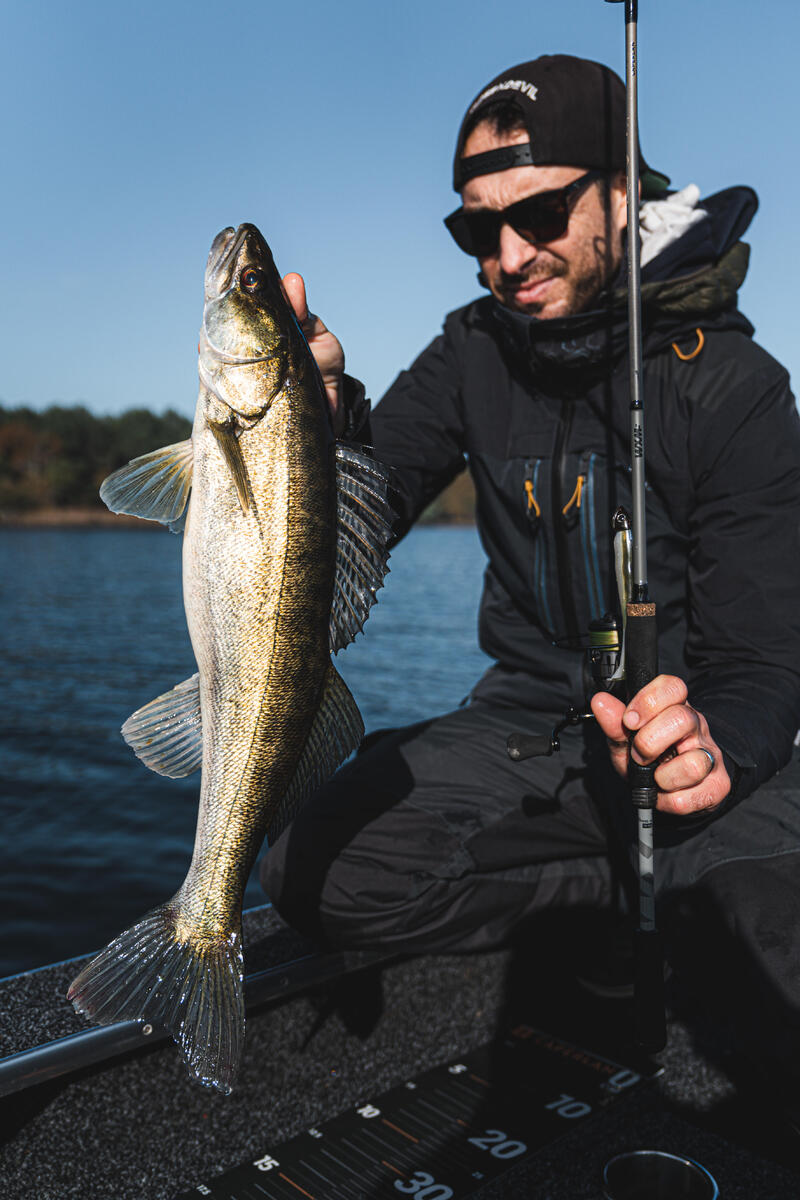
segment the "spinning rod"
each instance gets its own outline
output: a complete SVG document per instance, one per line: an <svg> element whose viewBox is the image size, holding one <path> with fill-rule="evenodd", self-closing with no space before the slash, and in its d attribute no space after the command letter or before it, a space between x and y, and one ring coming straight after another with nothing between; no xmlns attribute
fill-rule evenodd
<svg viewBox="0 0 800 1200"><path fill-rule="evenodd" d="M645 494L645 453L643 395L641 274L639 226L638 64L637 47L638 0L624 0L626 44L626 172L628 247L628 292L630 427L632 483L632 594L626 605L625 640L625 674L628 702L658 674L656 604L650 600L647 577L647 548ZM654 844L653 831L658 792L654 777L656 764L641 765L634 762L629 751L628 772L632 802L637 812L639 900L639 924L635 934L636 968L634 1000L636 1037L640 1047L653 1053L667 1044L663 988L663 949L655 918Z"/></svg>
<svg viewBox="0 0 800 1200"><path fill-rule="evenodd" d="M626 55L626 176L628 247L627 275L628 291L630 427L632 495L632 521L622 509L613 516L617 584L623 616L623 634L620 640L614 619L595 621L590 628L590 655L593 679L601 688L624 682L628 702L658 674L656 606L649 596L647 573L641 278L639 226L639 175L637 63L638 0L606 0L625 4ZM655 919L654 818L659 790L654 779L656 764L642 765L635 762L628 749L628 776L632 802L637 814L638 871L638 926L635 935L634 1022L637 1045L653 1054L666 1045L662 943ZM506 746L512 760L549 755L560 750L560 735L566 727L594 719L592 712L571 707L549 735L511 735Z"/></svg>

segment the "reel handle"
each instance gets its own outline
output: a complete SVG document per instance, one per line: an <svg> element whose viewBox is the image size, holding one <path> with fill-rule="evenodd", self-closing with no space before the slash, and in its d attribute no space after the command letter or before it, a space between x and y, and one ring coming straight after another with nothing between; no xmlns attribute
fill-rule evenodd
<svg viewBox="0 0 800 1200"><path fill-rule="evenodd" d="M510 758L515 761L522 761L531 757L542 756L551 756L558 746L551 735L530 735L518 733L514 733L507 738L507 752Z"/></svg>

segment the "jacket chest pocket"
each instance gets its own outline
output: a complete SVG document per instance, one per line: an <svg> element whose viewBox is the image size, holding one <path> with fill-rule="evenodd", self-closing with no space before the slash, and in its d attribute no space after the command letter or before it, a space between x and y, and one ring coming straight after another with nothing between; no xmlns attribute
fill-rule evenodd
<svg viewBox="0 0 800 1200"><path fill-rule="evenodd" d="M575 562L577 546L571 547L572 573L576 580L578 592L584 595L590 622L599 618L612 609L615 598L608 595L600 560L607 561L609 539L605 536L599 541L599 534L607 534L604 526L612 521L610 512L598 518L598 511L605 513L603 506L608 490L602 477L602 468L598 453L585 452L580 458L574 490L563 507L559 518L566 524L568 533L576 533L580 539L579 562Z"/></svg>
<svg viewBox="0 0 800 1200"><path fill-rule="evenodd" d="M574 646L584 644L590 622L618 608L612 563L611 504L619 489L610 484L605 458L594 450L568 454L558 486L554 486L552 461L534 458L526 460L522 501L532 530L533 583L537 606L554 640Z"/></svg>
<svg viewBox="0 0 800 1200"><path fill-rule="evenodd" d="M552 554L542 508L544 475L541 458L527 458L524 463L522 496L521 500L531 540L532 578L535 605L543 625L551 636L555 636L551 599L552 583L550 576L550 566Z"/></svg>

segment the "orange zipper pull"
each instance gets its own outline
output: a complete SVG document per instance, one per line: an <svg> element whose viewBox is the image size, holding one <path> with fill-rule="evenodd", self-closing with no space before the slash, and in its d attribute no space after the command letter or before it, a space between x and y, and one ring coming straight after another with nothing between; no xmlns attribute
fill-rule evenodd
<svg viewBox="0 0 800 1200"><path fill-rule="evenodd" d="M586 475L578 475L575 489L571 497L562 510L562 515L567 516L570 509L574 504L576 509L580 509L582 496L582 492L586 479Z"/></svg>
<svg viewBox="0 0 800 1200"><path fill-rule="evenodd" d="M529 516L532 509L534 517L538 519L541 515L541 508L535 496L533 482L527 478L524 482L524 486L527 497Z"/></svg>

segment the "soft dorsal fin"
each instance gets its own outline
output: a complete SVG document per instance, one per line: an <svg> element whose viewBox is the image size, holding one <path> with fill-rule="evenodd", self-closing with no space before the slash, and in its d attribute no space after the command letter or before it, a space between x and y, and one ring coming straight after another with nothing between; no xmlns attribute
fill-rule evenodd
<svg viewBox="0 0 800 1200"><path fill-rule="evenodd" d="M364 732L364 726L356 702L331 661L325 678L321 700L294 776L273 818L268 831L268 838L271 843L310 796L325 783L338 767L360 743Z"/></svg>
<svg viewBox="0 0 800 1200"><path fill-rule="evenodd" d="M338 533L337 538L337 564L333 605L330 622L330 645L334 653L350 643L361 630L389 569L387 545L392 533L393 512L387 498L389 471L367 455L341 444L336 444Z"/></svg>
<svg viewBox="0 0 800 1200"><path fill-rule="evenodd" d="M100 497L112 512L128 514L170 525L176 525L185 510L191 486L193 463L193 446L191 438L182 442L168 446L136 458L106 478L100 488Z"/></svg>
<svg viewBox="0 0 800 1200"><path fill-rule="evenodd" d="M202 757L202 728L199 689L199 673L195 674L133 713L122 726L122 733L125 740L144 764L157 773L173 778L185 777L200 768Z"/></svg>

